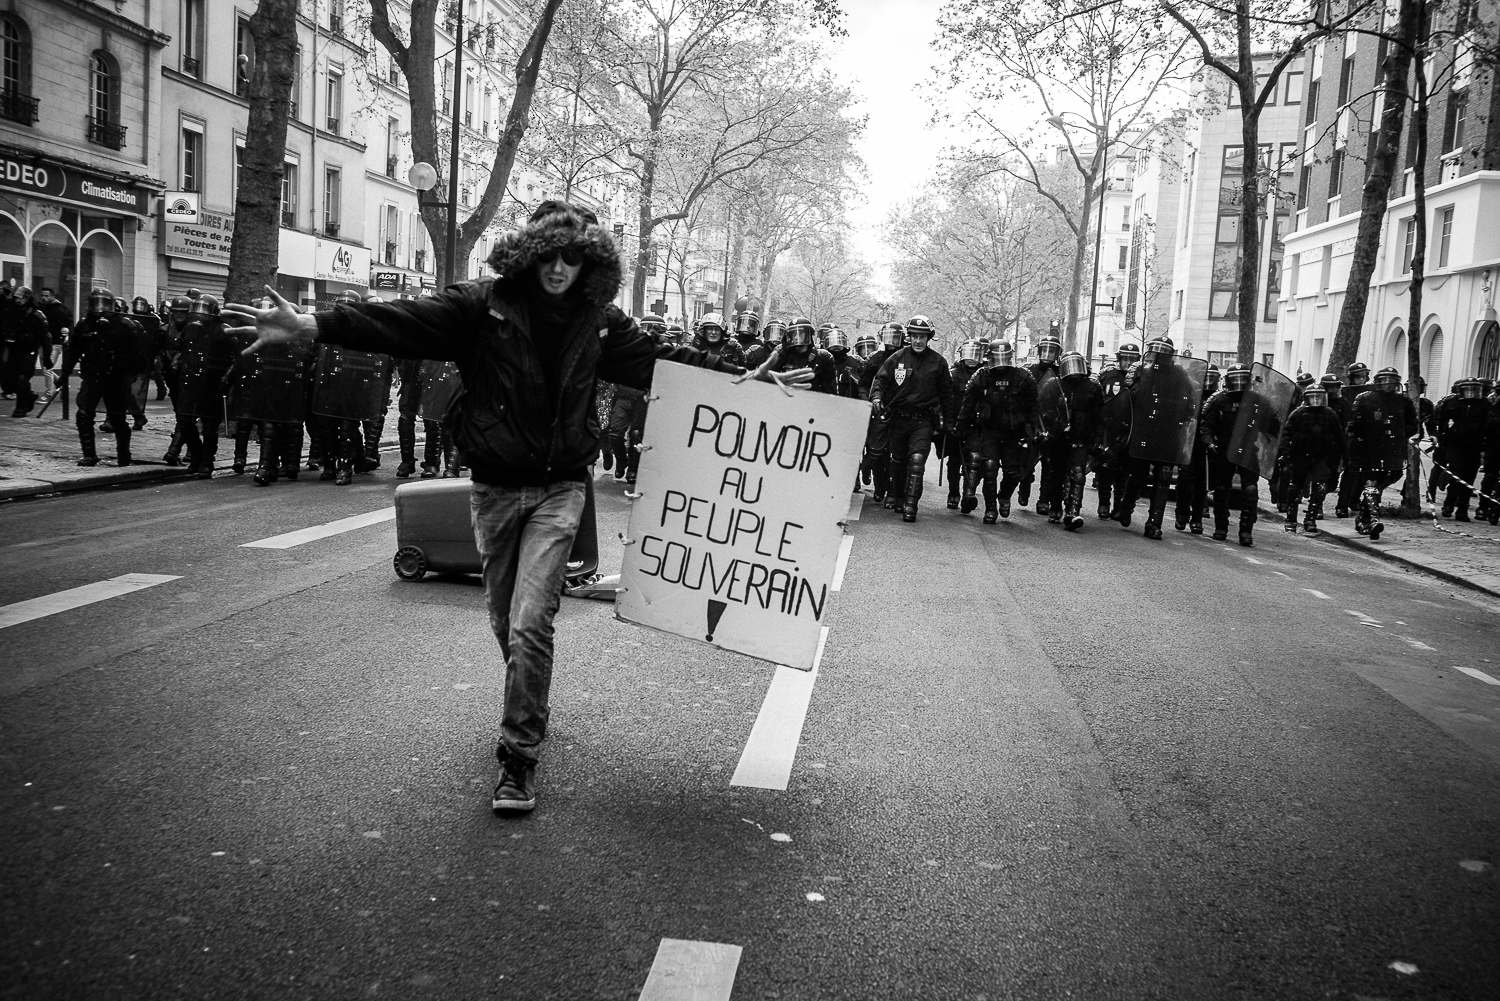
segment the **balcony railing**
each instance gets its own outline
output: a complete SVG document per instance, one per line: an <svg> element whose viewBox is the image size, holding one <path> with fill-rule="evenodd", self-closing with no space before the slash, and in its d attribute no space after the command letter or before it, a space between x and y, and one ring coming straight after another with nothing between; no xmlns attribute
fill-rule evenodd
<svg viewBox="0 0 1500 1001"><path fill-rule="evenodd" d="M340 118L336 117L327 117L326 122L326 131L335 135L339 135Z"/></svg>
<svg viewBox="0 0 1500 1001"><path fill-rule="evenodd" d="M397 155L389 155L386 161L386 177L395 178L397 169L398 159Z"/></svg>
<svg viewBox="0 0 1500 1001"><path fill-rule="evenodd" d="M384 253L383 262L387 264L395 264L396 257L397 245L395 241L386 241L384 248Z"/></svg>
<svg viewBox="0 0 1500 1001"><path fill-rule="evenodd" d="M39 99L16 91L8 89L0 92L0 117L27 125L35 123L38 119L38 109Z"/></svg>
<svg viewBox="0 0 1500 1001"><path fill-rule="evenodd" d="M112 149L119 150L125 145L127 128L117 124L91 117L86 117L86 135L89 142L105 146Z"/></svg>
<svg viewBox="0 0 1500 1001"><path fill-rule="evenodd" d="M324 228L325 235L329 237L336 238L339 236L340 228L339 222L333 221L326 221Z"/></svg>
<svg viewBox="0 0 1500 1001"><path fill-rule="evenodd" d="M190 76L201 79L201 62L199 58L185 55L182 57L181 68L183 73Z"/></svg>
<svg viewBox="0 0 1500 1001"><path fill-rule="evenodd" d="M284 209L281 213L281 224L282 228L295 229L295 213Z"/></svg>

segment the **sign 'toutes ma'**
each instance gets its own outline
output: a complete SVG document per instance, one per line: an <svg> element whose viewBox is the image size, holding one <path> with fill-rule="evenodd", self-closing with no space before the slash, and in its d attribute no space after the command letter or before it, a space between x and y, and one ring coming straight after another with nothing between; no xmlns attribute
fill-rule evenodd
<svg viewBox="0 0 1500 1001"><path fill-rule="evenodd" d="M780 664L810 671L825 616L845 519L868 422L868 406L859 401L802 391L789 395L777 385L752 381L735 385L731 375L660 361L656 365L638 477L616 606L616 617Z"/></svg>

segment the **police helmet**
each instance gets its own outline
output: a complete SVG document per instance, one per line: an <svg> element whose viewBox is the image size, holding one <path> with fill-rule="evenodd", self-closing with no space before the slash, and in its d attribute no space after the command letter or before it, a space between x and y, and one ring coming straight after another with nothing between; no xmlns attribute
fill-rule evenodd
<svg viewBox="0 0 1500 1001"><path fill-rule="evenodd" d="M217 298L208 294L201 294L193 303L192 311L193 315L214 316L219 312L219 304Z"/></svg>
<svg viewBox="0 0 1500 1001"><path fill-rule="evenodd" d="M935 328L931 321L924 315L915 315L906 323L906 334L908 338L916 334L925 334L930 341L935 335Z"/></svg>
<svg viewBox="0 0 1500 1001"><path fill-rule="evenodd" d="M807 317L796 317L787 325L784 342L789 347L804 347L814 344L815 329L812 323Z"/></svg>
<svg viewBox="0 0 1500 1001"><path fill-rule="evenodd" d="M1062 353L1062 345L1060 339L1053 335L1049 334L1044 336L1037 342L1035 349L1038 362L1045 364L1055 362L1059 359Z"/></svg>
<svg viewBox="0 0 1500 1001"><path fill-rule="evenodd" d="M360 297L355 291L346 289L338 294L336 301L350 303L356 303L360 301Z"/></svg>
<svg viewBox="0 0 1500 1001"><path fill-rule="evenodd" d="M1226 391L1235 392L1243 391L1249 387L1251 380L1251 372L1249 366L1237 363L1230 366L1223 376L1223 384Z"/></svg>
<svg viewBox="0 0 1500 1001"><path fill-rule="evenodd" d="M130 307L128 301L122 297L116 297L114 300L114 309L116 313L125 314L130 312Z"/></svg>
<svg viewBox="0 0 1500 1001"><path fill-rule="evenodd" d="M1123 371L1128 371L1132 365L1141 359L1141 350L1132 343L1122 343L1116 351L1116 361L1119 368Z"/></svg>
<svg viewBox="0 0 1500 1001"><path fill-rule="evenodd" d="M96 316L105 314L114 311L114 295L108 288L96 288L90 292L87 302L87 314Z"/></svg>
<svg viewBox="0 0 1500 1001"><path fill-rule="evenodd" d="M711 343L717 343L723 339L726 333L726 328L720 313L716 312L711 312L704 315L699 322L699 331L705 340Z"/></svg>
<svg viewBox="0 0 1500 1001"><path fill-rule="evenodd" d="M1210 395L1217 391L1221 380L1221 372L1217 365L1210 365L1205 374L1205 381L1204 392Z"/></svg>
<svg viewBox="0 0 1500 1001"><path fill-rule="evenodd" d="M756 312L749 310L743 310L736 313L733 318L734 326L734 331L736 338L743 341L749 342L759 339L760 317Z"/></svg>
<svg viewBox="0 0 1500 1001"><path fill-rule="evenodd" d="M816 336L817 343L822 347L827 347L828 335L836 326L831 323L825 322L817 327Z"/></svg>
<svg viewBox="0 0 1500 1001"><path fill-rule="evenodd" d="M968 363L972 366L978 364L983 361L985 348L979 340L971 339L961 343L958 352L958 361L962 363Z"/></svg>
<svg viewBox="0 0 1500 1001"><path fill-rule="evenodd" d="M1162 359L1168 359L1174 357L1176 353L1175 347L1170 338L1163 336L1154 339L1147 343L1145 354Z"/></svg>
<svg viewBox="0 0 1500 1001"><path fill-rule="evenodd" d="M1370 383L1370 371L1368 365L1362 362L1354 362L1346 367L1346 377L1350 386L1361 386Z"/></svg>
<svg viewBox="0 0 1500 1001"><path fill-rule="evenodd" d="M666 320L658 314L652 313L642 318L639 325L645 333L655 338L660 339L664 337L667 329Z"/></svg>
<svg viewBox="0 0 1500 1001"><path fill-rule="evenodd" d="M375 291L367 291L362 298L364 302L382 302L384 301Z"/></svg>
<svg viewBox="0 0 1500 1001"><path fill-rule="evenodd" d="M861 359L867 359L879 350L879 342L873 335L863 334L855 340L854 353Z"/></svg>
<svg viewBox="0 0 1500 1001"><path fill-rule="evenodd" d="M1089 368L1088 362L1080 352L1070 351L1060 356L1060 372L1063 377L1074 376L1088 376Z"/></svg>
<svg viewBox="0 0 1500 1001"><path fill-rule="evenodd" d="M902 346L905 341L905 327L897 321L891 321L884 324L878 332L879 341L885 348L896 349Z"/></svg>
<svg viewBox="0 0 1500 1001"><path fill-rule="evenodd" d="M837 355L843 355L848 353L850 346L850 341L848 335L838 327L832 327L828 332L825 347L830 353Z"/></svg>
<svg viewBox="0 0 1500 1001"><path fill-rule="evenodd" d="M131 301L132 312L139 315L145 315L154 313L149 300L142 295L138 295Z"/></svg>
<svg viewBox="0 0 1500 1001"><path fill-rule="evenodd" d="M990 344L989 357L990 367L1012 367L1015 363L1015 351L1013 345L1005 341L995 341Z"/></svg>
<svg viewBox="0 0 1500 1001"><path fill-rule="evenodd" d="M179 319L183 318L191 312L193 300L184 295L182 296L176 296L170 301L169 312Z"/></svg>
<svg viewBox="0 0 1500 1001"><path fill-rule="evenodd" d="M1458 381L1455 385L1457 395L1462 399L1483 399L1485 395L1483 382L1476 378L1466 378Z"/></svg>
<svg viewBox="0 0 1500 1001"><path fill-rule="evenodd" d="M1306 390L1307 387L1316 381L1315 377L1309 372L1304 371L1296 377L1296 384Z"/></svg>
<svg viewBox="0 0 1500 1001"><path fill-rule="evenodd" d="M1399 371L1393 367L1384 367L1375 374L1373 382L1377 390L1388 392L1399 392L1401 385L1402 377Z"/></svg>
<svg viewBox="0 0 1500 1001"><path fill-rule="evenodd" d="M1342 384L1336 375L1330 373L1324 375L1319 381L1319 385L1324 389L1329 399L1336 399L1341 397Z"/></svg>
<svg viewBox="0 0 1500 1001"><path fill-rule="evenodd" d="M784 321L773 319L766 322L761 331L765 344L775 346L779 346L786 339L787 326Z"/></svg>
<svg viewBox="0 0 1500 1001"><path fill-rule="evenodd" d="M185 293L188 298L195 301L204 294L198 288L188 288Z"/></svg>
<svg viewBox="0 0 1500 1001"><path fill-rule="evenodd" d="M665 335L667 341L673 344L679 344L683 343L685 336L685 329L679 322L667 323Z"/></svg>
<svg viewBox="0 0 1500 1001"><path fill-rule="evenodd" d="M1328 391L1319 383L1312 383L1305 388L1302 398L1304 405L1315 407L1326 407L1328 400Z"/></svg>

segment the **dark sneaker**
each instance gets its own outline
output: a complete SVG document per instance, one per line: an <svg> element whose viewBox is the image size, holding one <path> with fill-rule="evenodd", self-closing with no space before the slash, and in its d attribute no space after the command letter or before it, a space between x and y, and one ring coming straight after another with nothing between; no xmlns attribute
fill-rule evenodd
<svg viewBox="0 0 1500 1001"><path fill-rule="evenodd" d="M1074 532L1078 531L1084 524L1084 517L1076 515L1067 516L1064 521L1064 526L1066 530Z"/></svg>
<svg viewBox="0 0 1500 1001"><path fill-rule="evenodd" d="M534 765L508 760L501 764L498 779L492 795L492 810L497 811L527 812L534 809L536 800L535 788Z"/></svg>

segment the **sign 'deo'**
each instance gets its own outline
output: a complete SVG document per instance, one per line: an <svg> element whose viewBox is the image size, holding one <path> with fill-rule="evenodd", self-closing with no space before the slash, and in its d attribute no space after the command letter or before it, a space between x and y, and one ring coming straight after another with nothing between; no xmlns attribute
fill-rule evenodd
<svg viewBox="0 0 1500 1001"><path fill-rule="evenodd" d="M825 617L851 492L867 428L869 407L864 402L803 391L789 393L774 384L749 381L736 385L730 375L668 362L657 362L621 576L622 589L615 603L618 618L798 669L811 670Z"/></svg>

